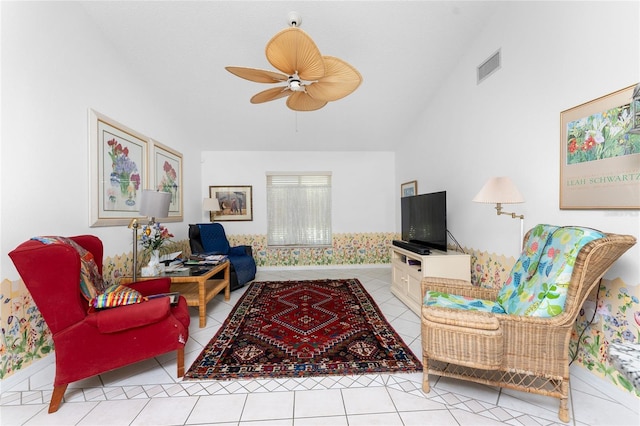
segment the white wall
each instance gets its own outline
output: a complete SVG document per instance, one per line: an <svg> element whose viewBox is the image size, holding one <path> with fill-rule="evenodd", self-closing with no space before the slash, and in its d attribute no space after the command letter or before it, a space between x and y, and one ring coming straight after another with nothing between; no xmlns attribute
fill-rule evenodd
<svg viewBox="0 0 640 426"><path fill-rule="evenodd" d="M640 4L636 2L509 2L478 37L441 87L397 154L397 183L417 179L420 193L444 189L448 191L449 227L462 245L500 254L515 256L519 250L520 220L496 215L492 205L472 203L472 199L490 176L510 176L527 200L524 204L505 205L505 210L525 214L525 230L538 223L589 226L612 232L640 235L640 218L638 210L615 211L599 210L559 210L560 112L617 90L636 84L640 79L640 41L639 24ZM636 246L614 265L611 276L623 276L628 283L640 282L640 247ZM475 68L498 49L502 48L502 69L477 86Z"/></svg>
<svg viewBox="0 0 640 426"><path fill-rule="evenodd" d="M337 233L378 232L394 232L395 204L385 200L395 200L398 196L395 181L395 155L391 152L235 152L207 151L202 153L201 189L203 198L209 196L209 186L251 185L253 193L253 222L223 222L228 234L267 234L266 193L266 172L298 171L332 171L332 231ZM208 214L204 211L200 221L209 222Z"/></svg>
<svg viewBox="0 0 640 426"><path fill-rule="evenodd" d="M154 98L154 93L145 88L144 77L136 74L95 30L80 6L71 2L2 2L2 65L1 194L2 198L1 249L2 256L0 278L18 279L7 253L24 240L37 235L74 235L90 233L99 236L105 244L105 253L112 255L131 251L131 231L125 227L89 228L88 108L92 108L137 131L183 153L185 165L184 181L199 182L199 152L194 154L184 142L190 139L173 121L170 111L165 110L166 102ZM198 186L185 187L185 216L200 211L202 206L188 200L199 198ZM169 226L184 238L187 232L185 224Z"/></svg>

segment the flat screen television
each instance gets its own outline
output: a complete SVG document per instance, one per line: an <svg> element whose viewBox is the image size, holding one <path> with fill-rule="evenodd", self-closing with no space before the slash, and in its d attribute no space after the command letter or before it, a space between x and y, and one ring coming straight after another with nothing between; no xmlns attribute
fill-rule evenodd
<svg viewBox="0 0 640 426"><path fill-rule="evenodd" d="M401 236L402 240L430 248L443 251L447 251L447 226L446 217L447 213L446 202L446 191L436 192L401 198Z"/></svg>

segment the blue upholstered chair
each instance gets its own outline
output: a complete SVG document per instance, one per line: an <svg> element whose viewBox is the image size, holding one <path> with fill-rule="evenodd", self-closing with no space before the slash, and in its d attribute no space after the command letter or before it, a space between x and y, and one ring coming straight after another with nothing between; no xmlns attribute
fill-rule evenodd
<svg viewBox="0 0 640 426"><path fill-rule="evenodd" d="M189 224L189 237L191 252L195 255L212 255L216 254L227 255L230 262L230 286L232 291L243 286L247 283L255 279L256 269L256 264L252 254L252 250L251 246L241 246L231 247L228 240L224 229L222 225L218 223L205 223L201 224Z"/></svg>

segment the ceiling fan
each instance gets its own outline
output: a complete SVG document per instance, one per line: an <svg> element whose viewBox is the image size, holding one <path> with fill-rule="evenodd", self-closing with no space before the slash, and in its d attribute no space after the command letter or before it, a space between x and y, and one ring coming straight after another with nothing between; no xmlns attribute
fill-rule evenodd
<svg viewBox="0 0 640 426"><path fill-rule="evenodd" d="M261 69L229 66L224 68L236 76L252 81L262 83L286 83L258 93L251 98L251 103L257 104L287 97L287 106L294 111L313 111L324 107L328 102L338 100L355 91L362 81L362 76L353 66L338 58L330 56L323 56L309 35L299 28L300 18L296 12L290 12L289 17L290 27L279 32L267 43L265 51L268 62L281 73Z"/></svg>

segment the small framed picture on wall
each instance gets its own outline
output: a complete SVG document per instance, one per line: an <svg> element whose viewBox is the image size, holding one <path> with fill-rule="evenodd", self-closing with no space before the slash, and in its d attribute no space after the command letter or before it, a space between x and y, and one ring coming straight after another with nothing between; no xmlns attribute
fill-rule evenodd
<svg viewBox="0 0 640 426"><path fill-rule="evenodd" d="M402 184L401 187L401 197L405 197L417 195L417 181L415 180L413 181L407 182Z"/></svg>

